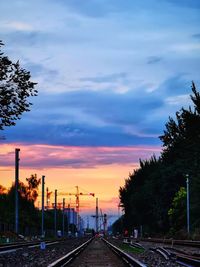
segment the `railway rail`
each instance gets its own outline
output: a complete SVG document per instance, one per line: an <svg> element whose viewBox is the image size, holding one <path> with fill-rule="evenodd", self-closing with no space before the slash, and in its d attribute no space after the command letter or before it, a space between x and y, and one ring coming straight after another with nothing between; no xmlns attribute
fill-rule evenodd
<svg viewBox="0 0 200 267"><path fill-rule="evenodd" d="M54 262L48 265L48 267L57 267L64 266L75 267L82 266L86 267L97 266L123 267L127 266L138 267L146 267L146 265L134 258L129 255L103 238L93 238L86 242L82 245Z"/></svg>
<svg viewBox="0 0 200 267"><path fill-rule="evenodd" d="M65 255L82 244L88 240L88 238L85 237L81 238L73 238L62 240L58 240L46 242L46 248L41 250L40 246L40 242L26 242L21 247L22 243L18 244L12 244L14 247L9 248L9 245L3 246L5 250L0 253L0 266L13 267L13 266L28 267L26 266L33 267L39 267L43 266L45 267L57 259Z"/></svg>
<svg viewBox="0 0 200 267"><path fill-rule="evenodd" d="M200 242L198 241L177 240L172 240L154 239L150 239L146 240L145 238L145 242L152 242L156 244L158 243L159 245L158 247L154 247L149 249L161 255L167 260L172 260L184 266L196 267L200 267L200 254L198 253L192 253L189 249L189 247L191 248L195 248L199 249L200 247ZM171 247L165 245L170 243ZM183 250L183 247L188 249L186 249L186 251ZM177 247L178 245L180 248L179 250ZM144 241L144 239L141 240Z"/></svg>
<svg viewBox="0 0 200 267"><path fill-rule="evenodd" d="M118 255L126 262L131 266L138 267L145 267L147 266L133 257L131 257L131 256L109 242L105 239L103 239L104 243L105 241L107 245Z"/></svg>
<svg viewBox="0 0 200 267"><path fill-rule="evenodd" d="M0 244L0 253L2 253L12 251L18 249L20 249L26 247L37 247L37 246L39 247L42 241L35 241L31 242L19 242L11 244ZM45 241L46 246L47 245L50 245L58 243L60 241L50 241L49 240Z"/></svg>
<svg viewBox="0 0 200 267"><path fill-rule="evenodd" d="M54 267L65 266L69 263L83 250L84 250L85 247L89 245L89 243L94 239L92 238L90 239L75 249L68 253L64 256L60 258L47 266L50 267Z"/></svg>
<svg viewBox="0 0 200 267"><path fill-rule="evenodd" d="M161 261L164 262L166 261L164 260L159 260L162 259L161 256L155 253L150 251L144 247L139 244L138 242L134 242L133 240L127 239L122 240L122 239L113 238L109 241L111 242L118 247L119 247L126 250L131 255L148 266L149 267L168 267L166 266L175 267L181 267L177 265L168 265L160 264Z"/></svg>
<svg viewBox="0 0 200 267"><path fill-rule="evenodd" d="M164 247L166 248L160 247L153 249L152 250L158 253L163 256L166 260L172 260L172 259L178 263L184 266L193 267L199 267L200 265L200 257L191 255L189 255L186 253L175 250L171 249L173 248Z"/></svg>
<svg viewBox="0 0 200 267"><path fill-rule="evenodd" d="M171 246L165 243L136 242L136 241L132 239L126 240L110 238L101 238L84 238L82 239L78 238L62 240L53 240L55 241L46 240L46 249L42 250L40 248L41 241L21 242L17 243L0 245L0 266L18 266L22 267L27 266L34 267L45 266L52 267L57 266L82 267L101 266L120 267L129 266L142 267L146 266L151 267L176 267L185 266L196 267L200 266L200 259L199 248L195 247L189 248L188 246L184 247ZM134 246L137 249L133 249Z"/></svg>
<svg viewBox="0 0 200 267"><path fill-rule="evenodd" d="M159 239L151 238L143 239L144 238L140 239L140 241L149 242L158 243L169 244L173 246L174 245L182 246L195 247L200 248L200 241L184 240L167 239Z"/></svg>

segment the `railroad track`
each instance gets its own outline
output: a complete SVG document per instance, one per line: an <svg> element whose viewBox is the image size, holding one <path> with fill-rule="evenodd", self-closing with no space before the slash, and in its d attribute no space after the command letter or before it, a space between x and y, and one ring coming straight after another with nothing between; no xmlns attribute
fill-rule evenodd
<svg viewBox="0 0 200 267"><path fill-rule="evenodd" d="M26 247L31 247L29 248L35 247L39 247L42 241L34 241L32 242L21 242L9 244L0 244L0 253L6 252L6 253L14 250L19 249ZM52 245L57 243L60 241L50 241L49 240L45 241L45 244L48 245Z"/></svg>
<svg viewBox="0 0 200 267"><path fill-rule="evenodd" d="M35 267L47 266L57 259L68 253L88 240L88 238L70 238L72 239L58 240L50 241L46 242L46 249L40 249L40 243L36 242L28 242L22 246L21 242L15 246L9 247L9 245L6 246L5 251L0 252L0 266L6 266Z"/></svg>
<svg viewBox="0 0 200 267"><path fill-rule="evenodd" d="M52 263L47 266L50 267L57 267L64 266L75 267L82 266L86 267L97 266L104 266L123 267L127 266L138 267L147 267L146 265L140 262L109 242L103 238L91 238L91 239L59 259Z"/></svg>
<svg viewBox="0 0 200 267"><path fill-rule="evenodd" d="M174 245L182 247L187 247L200 248L200 241L179 240L162 239L141 239L141 241L158 243L161 244L162 242L163 246L162 246L155 248L150 249L158 253L163 256L166 260L168 259L172 259L178 263L184 266L196 267L200 267L200 254L196 254L192 255L191 253L185 252L173 247ZM171 247L166 247L166 243L167 244L171 245Z"/></svg>
<svg viewBox="0 0 200 267"><path fill-rule="evenodd" d="M106 240L104 239L102 240L118 255L126 262L127 262L129 266L140 267L146 267L146 265L136 259L132 257L128 254L123 251Z"/></svg>
<svg viewBox="0 0 200 267"><path fill-rule="evenodd" d="M91 239L90 239L81 245L77 247L77 248L68 253L64 256L60 258L47 266L50 267L54 267L65 266L71 262L80 252L86 248L93 239L92 237Z"/></svg>
<svg viewBox="0 0 200 267"><path fill-rule="evenodd" d="M162 246L160 240L154 240L154 242L159 241L158 245L153 247L145 246L147 245L141 246L141 245L138 241L136 242L130 239L124 239L122 242L127 245L133 247L138 248L142 247L141 248L145 249L145 253L146 257L149 253L147 253L151 251L154 252L154 255L160 255L166 262L167 266L179 266L196 267L200 267L200 255L199 253L195 253L186 248L186 251L172 247L170 247ZM187 242L183 241L185 242L178 242L178 243L183 246L186 242L187 246L186 246L187 248L190 244L192 248L193 246L193 242ZM144 262L148 262L148 266L151 266L151 261L148 260ZM198 242L195 242L195 246L193 247L197 247ZM155 264L155 262L153 266L157 266ZM178 265L172 265L176 263Z"/></svg>
<svg viewBox="0 0 200 267"><path fill-rule="evenodd" d="M160 243L173 245L184 246L192 247L196 247L200 248L200 241L194 241L186 240L182 240L166 239L149 238L147 239L140 239L140 241L149 242Z"/></svg>
<svg viewBox="0 0 200 267"><path fill-rule="evenodd" d="M172 260L184 266L191 267L200 267L200 257L198 256L196 256L190 255L184 252L179 251L175 249L167 247L159 247L157 248L152 248L151 250L157 253L158 253L166 259L164 260Z"/></svg>

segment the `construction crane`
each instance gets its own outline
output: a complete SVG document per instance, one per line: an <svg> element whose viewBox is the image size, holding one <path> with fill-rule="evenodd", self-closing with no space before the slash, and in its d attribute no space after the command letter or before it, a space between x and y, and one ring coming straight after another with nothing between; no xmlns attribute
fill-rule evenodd
<svg viewBox="0 0 200 267"><path fill-rule="evenodd" d="M46 208L48 211L50 204L50 199L52 192L53 191L49 192L48 186L46 189Z"/></svg>
<svg viewBox="0 0 200 267"><path fill-rule="evenodd" d="M85 193L79 192L79 188L78 186L74 186L76 187L76 192L72 193L65 193L65 195L70 195L68 196L74 195L76 198L76 207L77 217L78 227L77 227L79 231L80 226L79 213L80 209L79 211L80 207L80 202L79 197L82 196L87 196L85 195L89 196L93 196L94 198L95 194L93 193Z"/></svg>

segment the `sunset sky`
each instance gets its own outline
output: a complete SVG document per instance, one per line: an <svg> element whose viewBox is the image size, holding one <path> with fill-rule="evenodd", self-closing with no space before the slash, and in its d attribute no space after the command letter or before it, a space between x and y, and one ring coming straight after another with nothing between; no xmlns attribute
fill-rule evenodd
<svg viewBox="0 0 200 267"><path fill-rule="evenodd" d="M94 192L99 199L99 204L103 211L109 214L117 214L118 196L119 187L124 185L124 180L138 165L139 159L147 159L154 154L159 156L162 145L158 137L163 133L164 126L169 117L183 106L187 108L190 104L191 81L193 80L200 89L200 0L45 0L0 0L1 15L0 20L0 37L5 45L3 51L13 61L19 60L22 67L30 71L33 81L37 82L38 96L32 99L33 105L30 112L23 114L21 120L17 122L16 126L7 128L1 133L6 139L0 141L0 184L9 187L14 179L14 149L20 147L20 177L22 181L33 173L37 173L38 177L45 175L47 185L51 191L57 189L60 202L67 192L74 192L77 185L83 193ZM81 213L95 212L95 198L82 196L81 201ZM66 201L74 203L76 198L66 196Z"/></svg>

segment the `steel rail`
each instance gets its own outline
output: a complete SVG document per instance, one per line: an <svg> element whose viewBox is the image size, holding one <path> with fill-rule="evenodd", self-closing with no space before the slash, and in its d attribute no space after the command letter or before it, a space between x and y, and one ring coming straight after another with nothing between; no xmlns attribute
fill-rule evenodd
<svg viewBox="0 0 200 267"><path fill-rule="evenodd" d="M173 258L177 263L181 264L185 264L186 266L199 267L200 265L200 257L192 256L194 255L189 255L183 252L181 253L180 251L176 251L176 249L173 249L174 251L172 252L172 248L164 248L160 247L155 249L153 249L157 252L161 254L163 253L164 258L165 256L169 259L173 257Z"/></svg>
<svg viewBox="0 0 200 267"><path fill-rule="evenodd" d="M184 246L195 247L200 247L200 241L183 240L166 239L150 238L146 239L142 238L141 240L140 238L140 241L145 242L159 243L168 244Z"/></svg>
<svg viewBox="0 0 200 267"><path fill-rule="evenodd" d="M188 255L183 253L171 252L171 255L174 256L177 263L183 263L193 267L199 267L200 265L200 257L196 257L191 255Z"/></svg>
<svg viewBox="0 0 200 267"><path fill-rule="evenodd" d="M15 249L24 247L34 245L41 243L37 241L35 242L23 242L11 244L5 244L0 246L0 251L3 251L11 249Z"/></svg>
<svg viewBox="0 0 200 267"><path fill-rule="evenodd" d="M26 247L40 246L41 242L44 242L42 241L35 241L33 242L26 242L20 243L8 244L0 245L0 252L12 250L21 248ZM46 245L50 244L54 244L58 242L59 241L43 241L47 244Z"/></svg>
<svg viewBox="0 0 200 267"><path fill-rule="evenodd" d="M52 240L48 239L43 239L45 240L37 240L27 241L23 240L16 242L0 243L0 248L2 247L11 246L20 245L31 244L43 242L52 242ZM53 239L55 240L53 241L58 241L59 240L59 241L63 239Z"/></svg>
<svg viewBox="0 0 200 267"><path fill-rule="evenodd" d="M133 257L126 253L125 252L114 245L106 240L107 239L102 238L102 239L112 250L113 251L118 255L127 263L131 266L134 267L146 267L148 266L143 263L139 261Z"/></svg>
<svg viewBox="0 0 200 267"><path fill-rule="evenodd" d="M194 257L183 255L185 254L180 255L182 254L176 254L176 262L179 263L183 263L190 264L190 266L195 267L199 267L200 265L200 259Z"/></svg>
<svg viewBox="0 0 200 267"><path fill-rule="evenodd" d="M94 238L93 236L92 238L91 238L87 241L85 242L81 245L72 251L68 253L62 257L48 265L48 267L56 267L65 266L70 262L84 249L85 249Z"/></svg>
<svg viewBox="0 0 200 267"><path fill-rule="evenodd" d="M165 260L169 260L171 255L169 252L161 247L159 247L155 249L155 252L159 253L160 255L164 257Z"/></svg>

